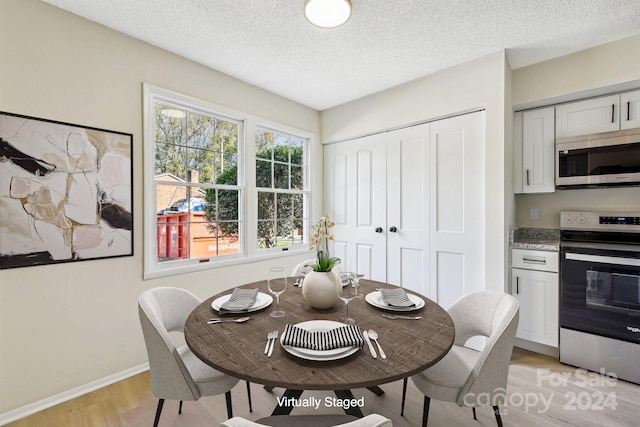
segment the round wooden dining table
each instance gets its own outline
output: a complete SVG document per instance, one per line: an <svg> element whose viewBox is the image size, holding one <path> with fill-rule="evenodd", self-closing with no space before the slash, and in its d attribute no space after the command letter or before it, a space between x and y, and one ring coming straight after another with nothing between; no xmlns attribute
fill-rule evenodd
<svg viewBox="0 0 640 427"><path fill-rule="evenodd" d="M204 301L191 312L187 319L184 330L187 345L198 358L215 369L234 377L264 385L268 389L280 387L286 388L285 397L299 398L304 390L333 390L339 399L352 399L351 389L368 388L378 394L384 393L378 386L417 374L439 361L452 348L455 332L453 321L446 311L435 302L412 291L406 291L423 299L425 306L413 311L401 313L375 307L364 298L356 298L349 303L349 316L355 320L361 331L373 329L379 334L378 340L386 355L386 360L379 356L374 359L367 345L348 357L330 361L314 361L293 356L280 345L280 338L286 325L313 320L338 320L345 315L345 305L340 301L332 308L324 310L313 309L305 300L300 287L293 286L295 278L291 277L286 290L280 297L280 309L285 311L285 316L276 319L268 314L275 309L275 298L271 305L261 310L244 314L227 314L221 316L211 308L214 300L233 291L227 290ZM365 295L380 288L395 288L385 283L361 279L360 292ZM279 333L271 358L264 353L268 333L276 329ZM206 324L211 318L234 318L248 316L252 319L242 323ZM256 289L268 294L266 280L239 286L243 289ZM382 314L420 316L418 320L389 319ZM293 407L277 407L272 414L289 414ZM346 413L363 416L356 406Z"/></svg>

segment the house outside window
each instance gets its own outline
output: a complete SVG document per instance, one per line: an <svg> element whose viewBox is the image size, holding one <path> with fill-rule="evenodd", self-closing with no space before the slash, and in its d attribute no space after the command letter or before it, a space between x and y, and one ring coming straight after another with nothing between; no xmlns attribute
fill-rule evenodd
<svg viewBox="0 0 640 427"><path fill-rule="evenodd" d="M280 256L297 251L308 250L308 218L310 193L308 189L308 147L310 135L304 132L279 131L276 124L145 84L145 148L145 279L249 262L257 258ZM247 170L252 179L246 180ZM245 143L252 144L247 151Z"/></svg>

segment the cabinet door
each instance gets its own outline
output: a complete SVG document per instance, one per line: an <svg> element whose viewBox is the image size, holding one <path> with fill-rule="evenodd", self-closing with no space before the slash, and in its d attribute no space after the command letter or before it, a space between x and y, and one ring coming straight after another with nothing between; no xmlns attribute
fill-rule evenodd
<svg viewBox="0 0 640 427"><path fill-rule="evenodd" d="M631 92L620 94L621 104L621 129L640 128L640 91Z"/></svg>
<svg viewBox="0 0 640 427"><path fill-rule="evenodd" d="M526 270L513 268L512 273L512 293L518 300L520 304L518 329L516 337L554 347L558 347L558 273Z"/></svg>
<svg viewBox="0 0 640 427"><path fill-rule="evenodd" d="M340 269L364 272L367 279L386 281L386 235L384 231L386 226L386 134L379 134L340 143L327 145L324 149L324 171L325 211L335 223L333 249L332 255L341 259Z"/></svg>
<svg viewBox="0 0 640 427"><path fill-rule="evenodd" d="M514 186L513 191L517 194L523 193L523 140L522 142L523 134L522 124L523 118L523 112L515 112L513 120L513 133L512 137L513 145L513 179L514 177L513 186Z"/></svg>
<svg viewBox="0 0 640 427"><path fill-rule="evenodd" d="M554 107L525 111L523 115L522 130L523 134L522 139L523 146L522 151L522 183L524 193L555 192L554 150L555 135L554 116Z"/></svg>
<svg viewBox="0 0 640 427"><path fill-rule="evenodd" d="M619 108L619 95L608 96L560 105L556 107L556 138L568 137L619 130L620 127L619 120L620 113Z"/></svg>
<svg viewBox="0 0 640 427"><path fill-rule="evenodd" d="M387 282L425 294L429 276L429 124L390 131L387 136L387 230Z"/></svg>

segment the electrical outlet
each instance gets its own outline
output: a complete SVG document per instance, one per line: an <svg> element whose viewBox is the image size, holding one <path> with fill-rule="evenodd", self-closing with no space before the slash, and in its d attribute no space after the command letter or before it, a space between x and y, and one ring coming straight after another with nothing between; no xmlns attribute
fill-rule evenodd
<svg viewBox="0 0 640 427"><path fill-rule="evenodd" d="M539 220L539 209L535 208L537 209L530 209L530 220Z"/></svg>

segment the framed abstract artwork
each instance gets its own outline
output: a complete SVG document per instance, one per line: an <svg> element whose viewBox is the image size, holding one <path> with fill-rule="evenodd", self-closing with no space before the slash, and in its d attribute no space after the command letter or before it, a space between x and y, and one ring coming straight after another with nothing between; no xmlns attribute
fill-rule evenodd
<svg viewBox="0 0 640 427"><path fill-rule="evenodd" d="M133 224L132 135L123 133L7 113L0 112L0 269L127 256L133 256Z"/></svg>

